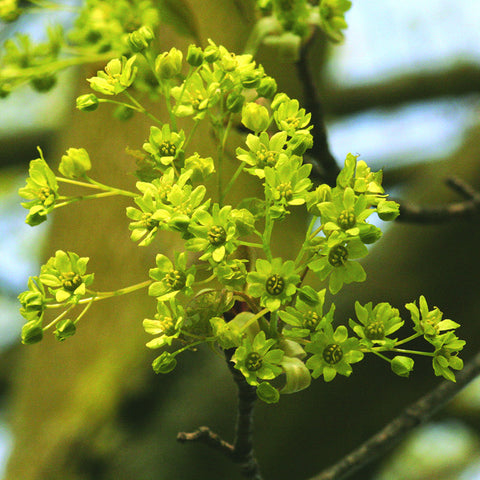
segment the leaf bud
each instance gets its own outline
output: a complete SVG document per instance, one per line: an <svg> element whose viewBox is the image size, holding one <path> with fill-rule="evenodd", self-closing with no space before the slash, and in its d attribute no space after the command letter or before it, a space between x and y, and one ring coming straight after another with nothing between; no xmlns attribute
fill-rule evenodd
<svg viewBox="0 0 480 480"><path fill-rule="evenodd" d="M91 93L92 94L87 94L79 96L76 100L76 108L82 111L92 111L96 110L99 104L99 102L98 98L95 94Z"/></svg>
<svg viewBox="0 0 480 480"><path fill-rule="evenodd" d="M31 344L37 343L41 341L43 337L43 330L40 322L33 320L28 322L22 327L21 338L22 343L26 345Z"/></svg>
<svg viewBox="0 0 480 480"><path fill-rule="evenodd" d="M164 374L168 373L173 370L176 366L177 362L174 355L168 352L163 352L160 356L155 359L152 364L153 369L157 374L160 373Z"/></svg>
<svg viewBox="0 0 480 480"><path fill-rule="evenodd" d="M181 71L183 55L181 51L173 47L169 52L165 52L157 56L155 63L155 70L159 77L163 79L168 79L172 78L180 73Z"/></svg>
<svg viewBox="0 0 480 480"><path fill-rule="evenodd" d="M263 97L269 99L273 98L277 90L277 85L276 81L272 77L266 76L261 79L259 84L257 87L257 91L258 95Z"/></svg>
<svg viewBox="0 0 480 480"><path fill-rule="evenodd" d="M60 163L59 170L65 177L70 178L79 178L84 177L86 172L91 169L91 163L88 152L83 148L69 148L66 153L66 155L63 155Z"/></svg>
<svg viewBox="0 0 480 480"><path fill-rule="evenodd" d="M250 103L245 104L242 111L242 122L244 126L256 133L263 131L267 129L270 122L269 114L267 108L258 104L253 102L248 102Z"/></svg>
<svg viewBox="0 0 480 480"><path fill-rule="evenodd" d="M127 38L127 42L132 51L137 53L141 52L147 48L154 39L154 33L150 28L146 26L142 26L142 27L129 34Z"/></svg>
<svg viewBox="0 0 480 480"><path fill-rule="evenodd" d="M76 328L75 323L68 319L64 319L57 323L56 329L54 333L55 336L58 341L62 341L69 337L74 335L76 332Z"/></svg>
<svg viewBox="0 0 480 480"><path fill-rule="evenodd" d="M189 45L187 54L186 59L189 64L194 67L198 67L202 64L204 60L204 56L203 52L201 48L192 44L190 45Z"/></svg>

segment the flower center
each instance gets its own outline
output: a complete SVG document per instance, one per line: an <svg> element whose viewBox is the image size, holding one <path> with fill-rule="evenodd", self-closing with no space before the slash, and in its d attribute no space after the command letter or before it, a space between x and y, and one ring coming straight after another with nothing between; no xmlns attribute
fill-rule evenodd
<svg viewBox="0 0 480 480"><path fill-rule="evenodd" d="M62 274L62 287L66 290L72 292L76 290L82 283L82 279L81 276L73 272L69 272Z"/></svg>
<svg viewBox="0 0 480 480"><path fill-rule="evenodd" d="M38 195L39 200L43 203L47 200L52 193L52 190L48 187L42 187L39 192Z"/></svg>
<svg viewBox="0 0 480 480"><path fill-rule="evenodd" d="M160 156L175 156L176 150L176 146L169 141L165 141L159 146L159 150Z"/></svg>
<svg viewBox="0 0 480 480"><path fill-rule="evenodd" d="M348 210L343 210L340 214L337 219L337 223L340 227L341 229L346 230L350 229L354 227L356 223L356 218L354 212L350 209Z"/></svg>
<svg viewBox="0 0 480 480"><path fill-rule="evenodd" d="M186 277L184 273L180 271L176 270L172 270L166 274L163 280L166 285L172 290L181 290L185 285L186 281Z"/></svg>
<svg viewBox="0 0 480 480"><path fill-rule="evenodd" d="M161 325L163 329L163 333L166 335L170 336L174 334L175 332L175 324L174 320L170 317L164 315Z"/></svg>
<svg viewBox="0 0 480 480"><path fill-rule="evenodd" d="M346 262L348 258L348 252L345 246L339 245L335 245L330 251L328 256L328 260L330 264L334 267L339 267L343 266Z"/></svg>
<svg viewBox="0 0 480 480"><path fill-rule="evenodd" d="M293 195L293 192L292 187L290 182L286 182L288 183L283 183L279 184L276 188L279 193L281 197L285 198L287 201L291 199Z"/></svg>
<svg viewBox="0 0 480 480"><path fill-rule="evenodd" d="M332 365L336 364L342 360L343 356L343 352L339 344L330 344L325 347L325 348L323 352L323 357L325 361L326 362L331 365Z"/></svg>
<svg viewBox="0 0 480 480"><path fill-rule="evenodd" d="M259 353L255 352L250 352L247 356L245 360L245 365L248 371L258 371L262 366L262 358Z"/></svg>
<svg viewBox="0 0 480 480"><path fill-rule="evenodd" d="M281 294L284 290L285 286L285 282L283 278L279 275L277 274L276 274L269 276L266 282L266 292L273 296L277 296Z"/></svg>
<svg viewBox="0 0 480 480"><path fill-rule="evenodd" d="M262 152L257 152L258 165L260 168L264 168L267 166L271 167L275 166L276 162L276 156L274 152L264 149L264 151Z"/></svg>
<svg viewBox="0 0 480 480"><path fill-rule="evenodd" d="M159 226L159 221L151 218L152 214L150 213L144 213L142 216L142 220L146 229L150 231Z"/></svg>
<svg viewBox="0 0 480 480"><path fill-rule="evenodd" d="M314 331L320 320L320 316L316 312L312 311L308 311L303 314L303 327L309 329L310 331Z"/></svg>
<svg viewBox="0 0 480 480"><path fill-rule="evenodd" d="M371 323L365 327L365 334L368 339L373 340L382 340L385 336L385 328L383 322L380 321L376 321Z"/></svg>
<svg viewBox="0 0 480 480"><path fill-rule="evenodd" d="M213 225L209 230L207 235L209 241L211 245L215 246L219 246L224 244L226 240L227 235L225 229L221 226Z"/></svg>

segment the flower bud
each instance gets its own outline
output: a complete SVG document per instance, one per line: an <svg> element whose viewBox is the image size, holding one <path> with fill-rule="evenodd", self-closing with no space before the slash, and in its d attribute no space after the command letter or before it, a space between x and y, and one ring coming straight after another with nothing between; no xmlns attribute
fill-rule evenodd
<svg viewBox="0 0 480 480"><path fill-rule="evenodd" d="M150 28L146 26L142 26L141 28L129 34L127 38L127 42L129 46L133 52L141 52L147 48L154 39L154 33Z"/></svg>
<svg viewBox="0 0 480 480"><path fill-rule="evenodd" d="M21 336L21 340L23 344L32 344L37 343L41 341L43 337L43 330L41 325L38 321L34 320L33 321L27 322L22 328Z"/></svg>
<svg viewBox="0 0 480 480"><path fill-rule="evenodd" d="M134 114L134 110L124 105L119 105L114 111L113 116L117 119L121 121L126 121L130 119Z"/></svg>
<svg viewBox="0 0 480 480"><path fill-rule="evenodd" d="M259 132L263 131L267 129L270 122L269 113L266 107L265 107L253 102L248 102L250 103L245 104L242 111L242 121L243 125L254 132Z"/></svg>
<svg viewBox="0 0 480 480"><path fill-rule="evenodd" d="M54 333L55 336L58 341L62 341L69 337L74 335L76 332L76 326L70 319L64 319L57 323L56 329Z"/></svg>
<svg viewBox="0 0 480 480"><path fill-rule="evenodd" d="M274 98L271 104L271 106L272 110L276 110L282 103L287 102L290 100L290 99L287 94L283 93L278 93Z"/></svg>
<svg viewBox="0 0 480 480"><path fill-rule="evenodd" d="M199 47L191 44L189 46L186 59L189 64L194 67L198 67L199 66L203 63L204 59L204 55L202 49Z"/></svg>
<svg viewBox="0 0 480 480"><path fill-rule="evenodd" d="M21 11L18 7L18 0L0 0L0 20L6 23L10 23L16 20L20 15Z"/></svg>
<svg viewBox="0 0 480 480"><path fill-rule="evenodd" d="M260 73L257 71L246 72L242 77L241 82L243 87L248 88L255 88L259 85L260 81Z"/></svg>
<svg viewBox="0 0 480 480"><path fill-rule="evenodd" d="M31 81L32 87L38 92L42 93L46 92L50 90L55 86L56 82L56 77L52 75L44 75L46 76L38 77L34 77Z"/></svg>
<svg viewBox="0 0 480 480"><path fill-rule="evenodd" d="M266 76L260 80L260 82L257 88L257 92L259 96L269 99L273 98L277 90L277 84L275 80L271 77Z"/></svg>
<svg viewBox="0 0 480 480"><path fill-rule="evenodd" d="M209 63L212 63L219 59L220 54L217 46L215 45L210 44L205 48L204 52L204 56L205 60Z"/></svg>
<svg viewBox="0 0 480 480"><path fill-rule="evenodd" d="M390 221L395 219L399 214L399 205L393 201L381 200L377 206L377 213L379 218L384 221Z"/></svg>
<svg viewBox="0 0 480 480"><path fill-rule="evenodd" d="M414 366L414 362L411 358L404 356L395 356L392 360L391 364L391 368L394 373L402 377L408 377Z"/></svg>
<svg viewBox="0 0 480 480"><path fill-rule="evenodd" d="M76 108L82 111L93 111L97 109L99 102L99 101L96 95L92 94L87 94L79 96L76 100Z"/></svg>
<svg viewBox="0 0 480 480"><path fill-rule="evenodd" d="M274 388L270 383L266 382L262 382L257 388L257 395L260 399L266 403L276 403L279 401L280 395L277 389Z"/></svg>
<svg viewBox="0 0 480 480"><path fill-rule="evenodd" d="M360 233L359 231L360 240L365 244L371 244L375 242L380 239L382 235L382 231L377 227L373 225L369 224L363 224L359 226Z"/></svg>
<svg viewBox="0 0 480 480"><path fill-rule="evenodd" d="M160 356L155 359L152 364L153 369L157 374L160 373L164 374L168 373L173 370L176 366L177 362L174 356L168 352L163 352Z"/></svg>
<svg viewBox="0 0 480 480"><path fill-rule="evenodd" d="M290 141L289 145L292 149L292 154L301 156L302 155L313 146L313 138L311 134L308 130L305 129L301 130L297 130Z"/></svg>
<svg viewBox="0 0 480 480"><path fill-rule="evenodd" d="M60 163L59 170L65 177L70 178L79 178L84 177L86 172L91 169L91 163L88 152L84 149L71 148L67 150L66 155L63 155Z"/></svg>
<svg viewBox="0 0 480 480"><path fill-rule="evenodd" d="M241 110L243 106L245 101L245 97L239 93L235 92L231 92L228 96L226 100L226 106L229 112L236 113Z"/></svg>
<svg viewBox="0 0 480 480"><path fill-rule="evenodd" d="M163 79L169 79L179 74L181 72L183 53L174 47L169 51L157 56L155 63L155 70L158 75Z"/></svg>

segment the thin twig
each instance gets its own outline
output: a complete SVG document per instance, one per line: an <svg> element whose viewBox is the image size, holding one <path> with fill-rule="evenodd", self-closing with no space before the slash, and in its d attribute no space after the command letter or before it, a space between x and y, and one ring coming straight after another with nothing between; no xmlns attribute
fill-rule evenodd
<svg viewBox="0 0 480 480"><path fill-rule="evenodd" d="M480 352L466 364L462 370L456 374L456 383L444 381L437 387L404 410L400 415L356 449L332 466L309 480L341 480L347 478L391 448L416 426L428 420L443 407L459 392L480 373Z"/></svg>
<svg viewBox="0 0 480 480"><path fill-rule="evenodd" d="M246 478L252 480L263 480L261 475L259 466L254 454L253 441L253 413L254 407L257 397L255 388L247 383L243 375L239 370L235 369L231 358L234 352L234 349L224 351L229 369L238 388L238 398L239 402L238 407L236 431L235 439L233 445L227 442L209 428L205 426L200 427L192 433L180 432L177 436L177 440L183 443L193 441L203 443L216 450L220 451L238 465L241 473Z"/></svg>
<svg viewBox="0 0 480 480"><path fill-rule="evenodd" d="M476 191L472 186L457 178L451 178L447 180L447 185L454 190L464 196L467 200L460 202L456 202L441 206L428 207L405 203L400 203L400 214L397 220L403 222L420 223L425 224L442 223L448 221L471 216L480 213L480 192Z"/></svg>

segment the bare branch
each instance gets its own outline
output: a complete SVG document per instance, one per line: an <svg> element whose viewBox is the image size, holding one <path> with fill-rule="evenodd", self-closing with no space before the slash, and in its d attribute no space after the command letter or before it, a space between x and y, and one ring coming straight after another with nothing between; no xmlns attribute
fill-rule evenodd
<svg viewBox="0 0 480 480"><path fill-rule="evenodd" d="M251 480L262 480L259 466L254 454L253 443L253 416L254 406L257 398L256 393L256 388L248 384L240 371L234 368L234 364L230 361L235 349L225 351L225 355L229 369L231 372L238 389L238 397L239 401L238 408L235 440L233 445L225 441L217 434L204 425L193 432L180 432L177 436L177 440L183 443L191 441L203 443L221 452L238 465L241 472L244 477Z"/></svg>
<svg viewBox="0 0 480 480"><path fill-rule="evenodd" d="M341 480L347 478L391 448L416 426L428 420L443 407L459 392L480 373L480 352L473 359L466 364L462 371L456 373L456 383L444 381L437 387L404 410L400 415L360 446L338 462L309 480Z"/></svg>
<svg viewBox="0 0 480 480"><path fill-rule="evenodd" d="M400 202L400 214L396 221L426 224L441 223L455 219L468 217L480 213L480 193L467 183L457 178L451 178L446 181L448 185L467 199L462 202L457 202L442 206L426 207Z"/></svg>
<svg viewBox="0 0 480 480"><path fill-rule="evenodd" d="M321 180L329 185L334 186L336 182L336 178L340 170L335 159L332 154L329 147L323 109L319 96L308 62L308 54L309 48L315 36L315 31L311 36L306 44L302 46L299 59L296 65L304 91L305 105L307 112L311 112L312 117L311 122L313 128L311 132L314 140L313 148L308 153L314 159L312 162L312 177Z"/></svg>

